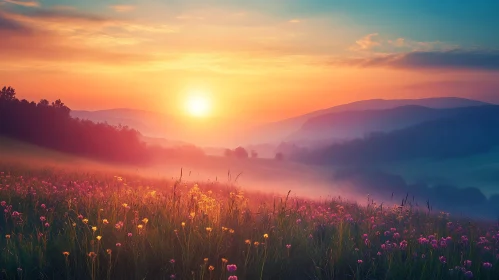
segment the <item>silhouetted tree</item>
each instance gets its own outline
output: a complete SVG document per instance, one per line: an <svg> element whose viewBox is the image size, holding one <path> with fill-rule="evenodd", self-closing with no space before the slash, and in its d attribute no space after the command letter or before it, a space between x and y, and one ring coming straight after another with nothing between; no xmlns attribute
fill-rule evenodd
<svg viewBox="0 0 499 280"><path fill-rule="evenodd" d="M4 86L0 92L0 100L11 101L12 101L16 99L15 96L16 94L15 89L9 86L9 87Z"/></svg>
<svg viewBox="0 0 499 280"><path fill-rule="evenodd" d="M166 158L184 156L198 157L205 154L197 147L165 148L151 147L142 142L138 131L122 126L117 127L102 123L94 123L88 120L73 119L70 115L70 109L59 99L51 103L44 99L37 103L24 100L18 100L15 96L15 90L10 87L4 87L0 93L0 134L12 138L68 153L113 161L138 163L148 161L157 158Z"/></svg>
<svg viewBox="0 0 499 280"><path fill-rule="evenodd" d="M233 151L235 157L240 158L248 158L248 152L242 147L237 147L234 151L234 153Z"/></svg>
<svg viewBox="0 0 499 280"><path fill-rule="evenodd" d="M37 105L40 106L44 106L46 107L50 105L49 101L45 99L41 99Z"/></svg>

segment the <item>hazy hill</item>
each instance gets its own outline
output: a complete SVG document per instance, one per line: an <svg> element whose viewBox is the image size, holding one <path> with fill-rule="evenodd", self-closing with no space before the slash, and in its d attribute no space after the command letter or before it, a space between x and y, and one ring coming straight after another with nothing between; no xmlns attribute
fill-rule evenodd
<svg viewBox="0 0 499 280"><path fill-rule="evenodd" d="M144 135L155 137L162 137L169 131L173 130L176 126L175 122L168 116L153 112L123 108L114 109L93 111L71 111L71 117L89 120L96 123L105 122L111 125L119 125L128 126L139 131Z"/></svg>
<svg viewBox="0 0 499 280"><path fill-rule="evenodd" d="M441 159L446 158L469 156L475 154L486 153L499 144L499 106L480 106L459 109L457 114L439 119L428 121L406 128L386 133L379 133L360 139L353 140L345 143L332 145L326 148L304 153L296 158L309 163L328 164L368 164L384 162L399 161L421 158Z"/></svg>
<svg viewBox="0 0 499 280"><path fill-rule="evenodd" d="M246 129L242 132L239 124L230 123L230 120L208 120L203 123L193 123L187 120L176 117L154 112L124 108L94 111L72 111L71 116L96 122L106 122L112 125L120 125L128 126L141 132L141 134L149 137L164 138L170 141L185 141L200 146L225 146L229 147L242 145L246 146L265 143L275 147L292 133L296 132L308 120L315 117L336 112L372 110L379 110L411 105L433 108L449 108L484 105L485 103L473 100L458 98L431 98L427 99L416 99L384 100L380 99L360 101L313 112L293 118ZM261 155L268 154L270 149L256 149Z"/></svg>
<svg viewBox="0 0 499 280"><path fill-rule="evenodd" d="M290 135L295 132L310 119L323 115L348 111L382 110L411 105L437 109L448 108L454 108L486 105L490 104L479 101L462 98L450 97L443 97L441 98L409 99L398 99L392 100L376 99L359 101L312 112L302 115L276 122L265 124L254 129L249 136L248 141L251 143L274 142L280 142Z"/></svg>
<svg viewBox="0 0 499 280"><path fill-rule="evenodd" d="M175 142L179 143L184 142L191 143L197 146L236 146L240 145L240 133L236 132L236 129L241 130L240 124L230 119L218 118L190 118L186 116L177 116L164 114L156 112L123 108L115 109L92 111L71 111L71 117L89 120L98 123L107 123L111 125L120 125L127 126L136 130L146 137L168 139L165 141Z"/></svg>
<svg viewBox="0 0 499 280"><path fill-rule="evenodd" d="M436 109L413 105L409 105L390 109L380 110L350 111L331 113L309 119L298 131L290 135L286 140L293 142L301 142L313 140L337 139L338 140L360 138L372 132L386 132L418 124L423 122L451 116L458 114L463 111L463 108L441 109Z"/></svg>

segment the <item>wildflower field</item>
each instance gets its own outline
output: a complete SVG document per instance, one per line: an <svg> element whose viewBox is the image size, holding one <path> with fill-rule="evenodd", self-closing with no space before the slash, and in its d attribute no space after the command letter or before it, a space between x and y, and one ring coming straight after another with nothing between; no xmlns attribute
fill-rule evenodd
<svg viewBox="0 0 499 280"><path fill-rule="evenodd" d="M212 182L201 183L143 178L131 176L101 173L73 172L56 169L32 169L25 167L0 165L0 210L4 213L0 223L0 279L230 279L461 279L499 279L499 230L496 223L473 221L462 218L453 219L451 215L418 208L406 199L404 205L389 206L377 203L367 198L363 206L336 198L315 201L300 199L289 194L278 197L259 193L243 192L232 185Z"/></svg>

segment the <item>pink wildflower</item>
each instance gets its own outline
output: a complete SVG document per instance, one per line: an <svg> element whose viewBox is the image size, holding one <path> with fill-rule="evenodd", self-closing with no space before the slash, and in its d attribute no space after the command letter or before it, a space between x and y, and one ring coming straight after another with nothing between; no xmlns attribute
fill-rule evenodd
<svg viewBox="0 0 499 280"><path fill-rule="evenodd" d="M492 264L488 262L484 262L486 263L483 263L483 267L487 269L488 269L492 268Z"/></svg>
<svg viewBox="0 0 499 280"><path fill-rule="evenodd" d="M237 266L234 264L231 264L227 265L227 270L230 272L235 272L237 270Z"/></svg>

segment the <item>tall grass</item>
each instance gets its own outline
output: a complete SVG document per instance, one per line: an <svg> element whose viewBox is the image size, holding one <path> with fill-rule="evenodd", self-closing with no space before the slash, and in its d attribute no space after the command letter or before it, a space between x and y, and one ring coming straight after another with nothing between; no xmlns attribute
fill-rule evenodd
<svg viewBox="0 0 499 280"><path fill-rule="evenodd" d="M435 213L415 207L409 203L388 207L367 199L367 205L363 206L337 198L319 201L303 200L288 194L281 197L248 193L229 185L217 183L188 183L181 181L151 180L132 176L123 178L110 174L66 172L62 170L37 170L0 166L0 209L4 214L0 222L0 261L1 279L248 279L499 279L499 234L497 225L451 218L448 213Z"/></svg>

